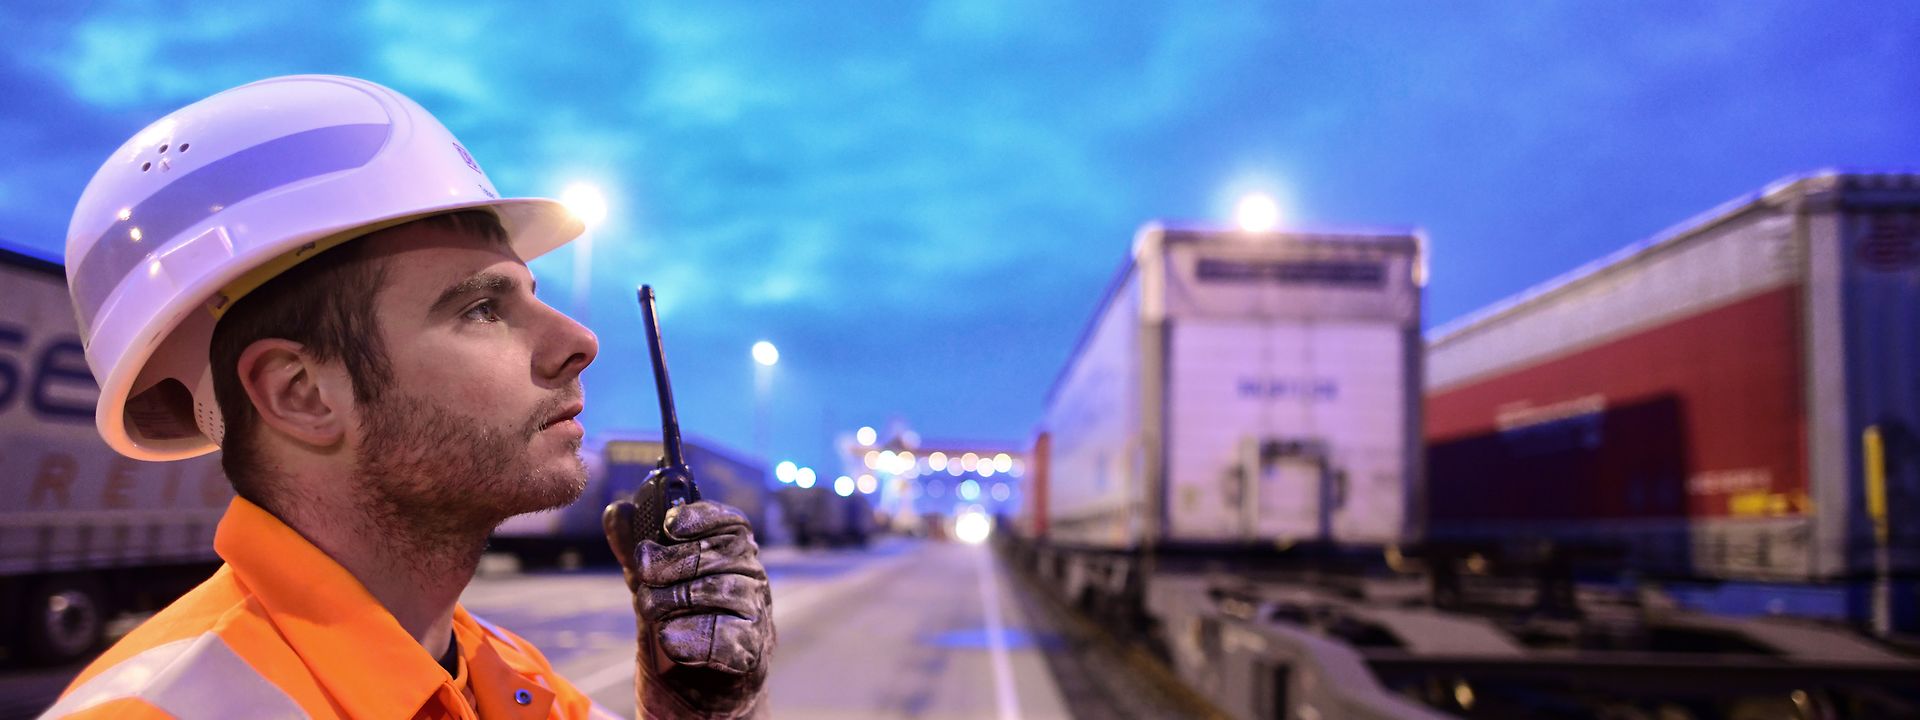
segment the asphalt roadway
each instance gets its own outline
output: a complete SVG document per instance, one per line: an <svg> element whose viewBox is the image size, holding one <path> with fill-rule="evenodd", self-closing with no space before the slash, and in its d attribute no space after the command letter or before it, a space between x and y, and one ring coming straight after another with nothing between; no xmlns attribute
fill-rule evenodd
<svg viewBox="0 0 1920 720"><path fill-rule="evenodd" d="M780 635L771 673L770 704L773 718L970 718L1041 720L1051 718L1170 715L1165 707L1143 715L1106 706L1137 683L1119 678L1074 678L1088 672L1087 647L1060 631L1058 614L1046 612L1018 578L1009 576L986 546L889 538L865 550L768 549L762 554L773 582L775 616ZM613 569L521 573L506 563L488 562L462 598L468 610L524 636L543 651L560 672L607 709L632 718L634 625L627 592ZM79 668L0 671L0 717L28 717L46 706ZM1096 663L1094 674L1115 675Z"/></svg>
<svg viewBox="0 0 1920 720"><path fill-rule="evenodd" d="M1070 718L1039 650L1043 634L1028 626L1003 574L982 546L892 540L868 550L802 551L776 547L763 553L773 583L775 620L780 634L770 678L770 704L774 718ZM626 589L612 572L583 572L482 575L462 598L468 610L522 635L544 651L559 671L606 708L631 717L633 702L633 621Z"/></svg>

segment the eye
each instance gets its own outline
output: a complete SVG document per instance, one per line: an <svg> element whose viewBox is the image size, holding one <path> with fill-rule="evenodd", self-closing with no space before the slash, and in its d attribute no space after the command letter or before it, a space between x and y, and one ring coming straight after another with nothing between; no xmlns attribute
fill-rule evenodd
<svg viewBox="0 0 1920 720"><path fill-rule="evenodd" d="M483 322L497 322L501 320L494 301L490 299L480 301L468 309L463 315L467 318Z"/></svg>

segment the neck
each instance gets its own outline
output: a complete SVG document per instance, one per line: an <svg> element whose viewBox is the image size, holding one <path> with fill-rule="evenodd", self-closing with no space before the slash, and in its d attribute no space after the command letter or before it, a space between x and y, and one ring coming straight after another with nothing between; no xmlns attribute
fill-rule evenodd
<svg viewBox="0 0 1920 720"><path fill-rule="evenodd" d="M352 574L416 641L436 660L449 648L454 606L475 573L489 530L484 528L426 527L404 514L304 501L280 504L304 508L286 513L275 507L274 513Z"/></svg>

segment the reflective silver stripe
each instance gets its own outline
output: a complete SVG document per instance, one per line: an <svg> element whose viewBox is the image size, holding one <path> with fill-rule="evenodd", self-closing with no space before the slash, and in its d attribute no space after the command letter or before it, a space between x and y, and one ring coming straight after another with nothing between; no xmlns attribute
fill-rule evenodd
<svg viewBox="0 0 1920 720"><path fill-rule="evenodd" d="M257 672L215 633L209 633L156 646L118 663L72 691L40 717L57 719L109 701L135 697L177 718L309 718L303 709L288 695Z"/></svg>
<svg viewBox="0 0 1920 720"><path fill-rule="evenodd" d="M164 244L206 218L238 202L297 181L365 165L387 141L392 126L385 124L349 124L311 129L278 138L234 152L171 181L140 202L96 239L74 273L73 288L83 335L88 333L100 308L124 277Z"/></svg>
<svg viewBox="0 0 1920 720"><path fill-rule="evenodd" d="M517 651L521 651L521 649L516 641L503 630L489 621L469 612L469 617L495 637L513 648Z"/></svg>

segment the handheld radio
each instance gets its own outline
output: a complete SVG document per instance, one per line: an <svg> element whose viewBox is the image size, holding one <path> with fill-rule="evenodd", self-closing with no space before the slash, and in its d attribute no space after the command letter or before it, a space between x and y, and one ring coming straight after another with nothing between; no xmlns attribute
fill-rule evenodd
<svg viewBox="0 0 1920 720"><path fill-rule="evenodd" d="M638 510L634 516L636 537L663 541L665 515L671 508L700 500L701 496L695 480L682 455L681 435L664 357L655 308L654 292L649 285L642 285L638 291L638 299L647 337L662 420L661 436L664 453L657 466L635 492L634 503Z"/></svg>

